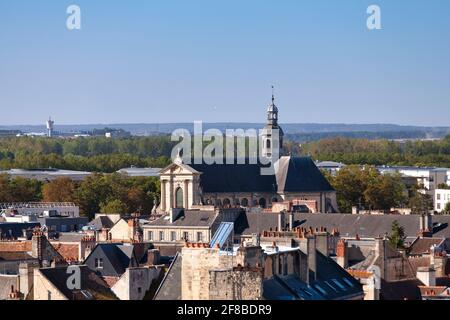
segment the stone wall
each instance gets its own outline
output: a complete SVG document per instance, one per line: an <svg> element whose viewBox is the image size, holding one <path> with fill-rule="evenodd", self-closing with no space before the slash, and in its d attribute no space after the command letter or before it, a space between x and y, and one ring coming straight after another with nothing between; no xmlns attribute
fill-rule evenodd
<svg viewBox="0 0 450 320"><path fill-rule="evenodd" d="M115 284L111 288L115 295L121 300L142 300L149 289L151 285L153 280L158 278L161 271L161 268L151 267L142 267L140 268L128 268L125 272Z"/></svg>
<svg viewBox="0 0 450 320"><path fill-rule="evenodd" d="M209 300L258 300L262 299L262 288L263 278L261 269L253 268L245 268L241 270L234 268L236 269L222 270L210 270L209 275L210 279L209 286Z"/></svg>
<svg viewBox="0 0 450 320"><path fill-rule="evenodd" d="M33 300L68 300L56 287L43 276L39 269L35 269L34 271Z"/></svg>

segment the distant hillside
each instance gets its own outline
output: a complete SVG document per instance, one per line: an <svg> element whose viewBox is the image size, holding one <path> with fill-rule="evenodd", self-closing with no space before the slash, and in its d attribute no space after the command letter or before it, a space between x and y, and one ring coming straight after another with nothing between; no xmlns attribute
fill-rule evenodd
<svg viewBox="0 0 450 320"><path fill-rule="evenodd" d="M377 139L381 138L392 139L412 139L441 138L450 133L450 127L434 127L406 126L390 124L327 124L305 123L292 123L290 124L282 124L285 133L292 136L295 140L306 141L315 140L326 137L341 136L355 137L356 138L363 137L371 139ZM193 131L193 123L164 123L158 124L154 123L144 124L102 124L58 125L56 122L55 130L66 133L75 132L84 132L96 129L100 130L106 127L117 129L122 129L129 132L134 135L147 135L168 134L172 133L175 129L184 128ZM260 129L265 125L261 123L203 123L203 130L214 128L224 131L227 129L246 129L253 128ZM44 125L37 125L33 126L23 125L11 126L0 126L0 130L19 130L23 132L44 132L46 129Z"/></svg>

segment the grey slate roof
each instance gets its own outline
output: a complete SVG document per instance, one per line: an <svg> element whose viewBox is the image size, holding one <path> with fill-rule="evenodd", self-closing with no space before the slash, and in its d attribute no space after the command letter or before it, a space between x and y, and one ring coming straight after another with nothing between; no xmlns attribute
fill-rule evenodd
<svg viewBox="0 0 450 320"><path fill-rule="evenodd" d="M109 229L113 227L114 225L114 224L111 219L107 216L99 216L90 222L88 225L93 227L97 230L101 230L103 228L107 228Z"/></svg>
<svg viewBox="0 0 450 320"><path fill-rule="evenodd" d="M93 296L93 299L104 300L116 300L117 298L104 281L86 266L79 266L81 273L81 289L79 290L70 290L67 285L67 280L71 273L67 273L67 267L47 268L39 269L42 274L65 296L70 300L91 300L80 292L80 290L87 291Z"/></svg>
<svg viewBox="0 0 450 320"><path fill-rule="evenodd" d="M23 235L23 230L25 230L32 229L36 227L40 227L42 225L38 222L15 223L11 222L0 222L0 236L4 238L15 238L22 237Z"/></svg>
<svg viewBox="0 0 450 320"><path fill-rule="evenodd" d="M420 221L420 216L416 215L363 215L341 214L310 214L294 213L294 226L300 226L308 228L325 227L330 231L334 228L338 229L342 237L353 237L358 234L361 238L372 238L390 233L393 221L397 220L400 225L404 227L406 236L416 236L419 231ZM277 214L263 213L251 213L249 212L240 216L236 222L236 234L249 235L277 227L278 222ZM434 237L450 238L450 215L436 215L432 217L434 228Z"/></svg>
<svg viewBox="0 0 450 320"><path fill-rule="evenodd" d="M278 189L279 192L305 192L328 191L332 191L334 190L330 184L320 171L312 160L308 157L282 157L278 162L278 167L276 170L276 174Z"/></svg>
<svg viewBox="0 0 450 320"><path fill-rule="evenodd" d="M440 238L418 238L413 242L409 248L409 254L412 255L420 255L429 254L430 252L430 248L434 245L438 246L442 246L445 240L446 239Z"/></svg>
<svg viewBox="0 0 450 320"><path fill-rule="evenodd" d="M180 227L184 226L191 227L208 227L212 226L218 214L214 211L189 210L183 210L183 213L181 213L179 218L172 223L171 223L168 215L162 217L156 220L149 222L142 227L151 226L163 226Z"/></svg>
<svg viewBox="0 0 450 320"><path fill-rule="evenodd" d="M308 157L281 157L275 165L275 175L261 175L261 169L266 166L259 164L250 164L247 158L244 164L237 164L236 160L233 164L214 164L210 165L206 164L195 164L192 162L189 166L201 173L200 182L203 192L207 193L226 192L269 192L273 193L278 191L291 192L306 192L333 191L333 189L312 160Z"/></svg>
<svg viewBox="0 0 450 320"><path fill-rule="evenodd" d="M105 257L107 258L114 274L119 276L123 274L126 268L132 267L137 264L136 258L134 254L134 247L131 245L126 245L114 243L99 243L94 249L88 257L86 258L85 263L90 266L93 265L91 259L95 259L97 257ZM103 270L104 272L108 272L108 270Z"/></svg>
<svg viewBox="0 0 450 320"><path fill-rule="evenodd" d="M181 300L181 276L182 258L181 254L178 253L173 260L170 266L155 295L154 300Z"/></svg>

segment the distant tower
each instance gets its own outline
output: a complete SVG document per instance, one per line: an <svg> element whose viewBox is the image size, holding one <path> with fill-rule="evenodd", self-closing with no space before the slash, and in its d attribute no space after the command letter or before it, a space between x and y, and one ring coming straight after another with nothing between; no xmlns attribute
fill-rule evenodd
<svg viewBox="0 0 450 320"><path fill-rule="evenodd" d="M267 112L267 123L262 132L262 156L267 158L271 158L274 156L281 156L281 153L283 145L283 138L284 134L282 128L278 124L278 109L275 104L275 99L273 89L274 88L272 85L272 102L269 106ZM278 151L277 153L274 151Z"/></svg>
<svg viewBox="0 0 450 320"><path fill-rule="evenodd" d="M53 135L54 125L54 121L53 121L50 116L46 123L47 129L47 135L50 139Z"/></svg>

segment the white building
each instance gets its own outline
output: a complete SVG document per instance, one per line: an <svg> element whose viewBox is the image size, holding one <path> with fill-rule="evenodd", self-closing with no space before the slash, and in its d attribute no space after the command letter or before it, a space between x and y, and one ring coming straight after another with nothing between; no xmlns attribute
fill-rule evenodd
<svg viewBox="0 0 450 320"><path fill-rule="evenodd" d="M336 175L337 172L346 166L345 164L339 162L329 161L323 161L321 162L316 162L316 166L321 170L324 170L328 172L333 175Z"/></svg>
<svg viewBox="0 0 450 320"><path fill-rule="evenodd" d="M434 195L434 210L438 212L442 212L450 201L450 189L436 189Z"/></svg>
<svg viewBox="0 0 450 320"><path fill-rule="evenodd" d="M412 167L390 166L381 166L377 168L381 174L394 173L400 173L402 176L416 178L418 185L423 185L426 190L431 191L435 190L440 184L444 184L448 183L448 169L444 168L422 167Z"/></svg>
<svg viewBox="0 0 450 320"><path fill-rule="evenodd" d="M73 203L69 202L53 202L49 203L39 202L25 202L23 203L0 203L0 212L2 216L12 221L16 220L21 216L40 216L47 217L56 216L75 217L73 218L79 217L79 207ZM28 219L24 218L21 218L25 220L21 222L24 222Z"/></svg>
<svg viewBox="0 0 450 320"><path fill-rule="evenodd" d="M81 181L92 174L91 172L79 171L67 170L63 170L50 168L48 169L15 169L0 171L0 174L4 174L8 175L13 178L17 177L21 177L27 179L33 179L41 181L50 181L54 180L58 178L68 178L74 181Z"/></svg>

